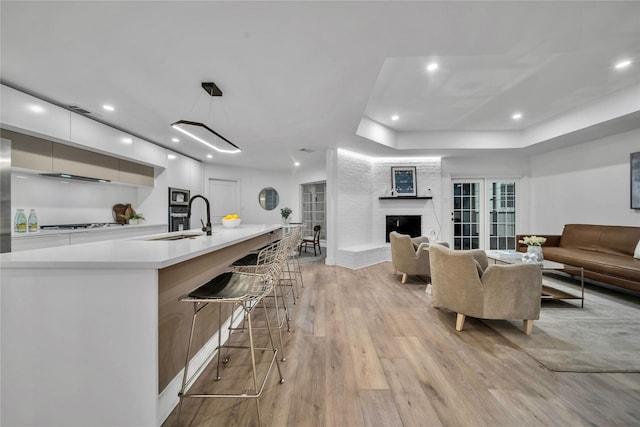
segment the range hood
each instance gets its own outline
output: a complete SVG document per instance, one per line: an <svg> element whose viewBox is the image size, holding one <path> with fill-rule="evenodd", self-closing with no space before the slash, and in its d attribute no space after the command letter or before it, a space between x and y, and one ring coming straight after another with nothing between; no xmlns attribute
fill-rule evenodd
<svg viewBox="0 0 640 427"><path fill-rule="evenodd" d="M61 173L41 173L38 175L55 178L60 178L64 179L81 181L88 182L94 182L107 183L112 181L106 179L87 177L76 175Z"/></svg>

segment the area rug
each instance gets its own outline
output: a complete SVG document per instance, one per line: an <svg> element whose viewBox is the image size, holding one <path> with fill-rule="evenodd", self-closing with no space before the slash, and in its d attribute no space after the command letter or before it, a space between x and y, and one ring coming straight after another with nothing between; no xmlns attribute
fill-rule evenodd
<svg viewBox="0 0 640 427"><path fill-rule="evenodd" d="M487 325L552 371L567 372L640 372L640 297L592 285L586 285L584 308L580 308L580 300L552 301L543 301L539 320L535 321L532 336L526 336L522 331L522 321L509 321L483 320ZM577 294L581 291L575 280L556 275L545 275L544 281L556 287Z"/></svg>
<svg viewBox="0 0 640 427"><path fill-rule="evenodd" d="M326 248L324 247L320 247L320 252L314 255L313 251L310 248L307 253L303 250L299 255L299 262L304 263L308 262L312 262L324 259L326 256Z"/></svg>

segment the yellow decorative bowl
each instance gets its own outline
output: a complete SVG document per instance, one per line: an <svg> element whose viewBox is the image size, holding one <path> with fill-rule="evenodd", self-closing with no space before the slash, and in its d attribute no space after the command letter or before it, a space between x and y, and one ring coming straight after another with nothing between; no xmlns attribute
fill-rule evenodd
<svg viewBox="0 0 640 427"><path fill-rule="evenodd" d="M233 219L224 219L224 217L221 221L224 227L229 228L234 228L240 225L241 223L241 218Z"/></svg>

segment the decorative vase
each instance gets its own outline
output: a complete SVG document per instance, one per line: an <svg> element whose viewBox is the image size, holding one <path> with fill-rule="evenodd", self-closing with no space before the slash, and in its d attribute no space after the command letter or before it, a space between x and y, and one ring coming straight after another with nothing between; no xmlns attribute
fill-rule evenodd
<svg viewBox="0 0 640 427"><path fill-rule="evenodd" d="M289 217L282 217L282 221L283 225L288 225L290 220Z"/></svg>
<svg viewBox="0 0 640 427"><path fill-rule="evenodd" d="M132 204L126 204L126 207L124 211L124 219L126 224L128 224L129 223L129 219L135 211L133 209L131 205Z"/></svg>
<svg viewBox="0 0 640 427"><path fill-rule="evenodd" d="M523 261L528 263L532 263L541 265L544 259L543 257L542 246L532 245L527 247L527 253L523 254Z"/></svg>

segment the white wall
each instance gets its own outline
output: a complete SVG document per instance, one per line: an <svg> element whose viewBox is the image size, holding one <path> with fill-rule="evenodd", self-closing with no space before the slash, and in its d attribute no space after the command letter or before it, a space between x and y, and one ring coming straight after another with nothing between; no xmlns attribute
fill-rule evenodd
<svg viewBox="0 0 640 427"><path fill-rule="evenodd" d="M358 268L360 262L367 264L388 258L388 250L382 251L372 248L385 247L385 216L390 215L422 215L422 231L425 236L432 230L439 234L441 217L441 168L439 159L414 158L374 158L339 149L331 155L333 160L329 163L329 175L327 180L328 200L335 201L335 205L328 208L328 239L327 264L334 264ZM417 191L419 196L433 195L433 200L378 200L382 196L387 196L391 188L391 166L416 166ZM374 251L354 262L349 252L354 248Z"/></svg>
<svg viewBox="0 0 640 427"><path fill-rule="evenodd" d="M370 159L362 156L357 155L338 149L337 153L336 188L337 192L336 197L335 215L336 240L331 246L337 248L371 243L373 226L373 185L372 181L373 175L373 165ZM380 188L380 196L384 190Z"/></svg>
<svg viewBox="0 0 640 427"><path fill-rule="evenodd" d="M531 158L531 232L539 233L560 234L565 223L581 223L615 225L640 226L640 210L630 209L630 153L640 151L640 129L631 131L538 155Z"/></svg>
<svg viewBox="0 0 640 427"><path fill-rule="evenodd" d="M153 188L137 188L137 202L138 210L144 214L147 223L168 223L168 186L167 178L168 174L166 170L155 169L155 179Z"/></svg>
<svg viewBox="0 0 640 427"><path fill-rule="evenodd" d="M34 174L12 172L12 216L17 208L23 208L28 217L30 208L35 209L39 225L110 222L115 222L112 213L112 207L119 203L130 203L137 211L137 191L135 187L105 183L93 183L73 181L44 177Z"/></svg>
<svg viewBox="0 0 640 427"><path fill-rule="evenodd" d="M24 208L27 216L31 207L35 209L40 225L83 223L115 222L111 211L115 204L130 203L135 210L144 215L147 224L168 224L168 187L172 186L189 189L193 195L203 192L203 181L202 164L195 160L174 153L178 162L169 162L166 169L156 168L154 187L141 187L110 183L95 183L56 179L19 171L12 171L12 216L18 208ZM194 208L191 223L194 227L199 228L201 218L205 219L205 205L199 202Z"/></svg>
<svg viewBox="0 0 640 427"><path fill-rule="evenodd" d="M244 223L281 223L280 209L286 206L292 209L291 222L299 222L301 218L300 184L311 182L324 181L326 177L324 166L309 170L292 169L288 172L277 172L235 167L216 164L205 165L204 177L205 181L205 193L208 193L209 179L238 180L239 192L240 215ZM264 187L272 187L278 191L280 201L276 209L269 211L262 209L258 202L258 195Z"/></svg>
<svg viewBox="0 0 640 427"><path fill-rule="evenodd" d="M372 178L372 189L373 203L371 232L373 243L384 243L386 239L386 227L385 216L390 215L421 215L421 234L437 241L441 234L441 215L442 205L441 182L441 163L440 159L427 160L421 159L416 161L381 161L373 163ZM379 200L379 196L386 196L385 192L391 189L391 166L416 166L417 196L432 196L433 200Z"/></svg>
<svg viewBox="0 0 640 427"><path fill-rule="evenodd" d="M516 191L517 195L516 204L517 213L516 222L516 233L520 234L529 232L530 228L529 200L530 194L530 158L522 154L508 154L497 151L491 154L482 153L475 157L451 157L442 159L442 186L441 190L443 207L442 226L442 240L453 244L453 234L451 218L452 207L452 179L476 179L480 178L493 179L517 179Z"/></svg>

